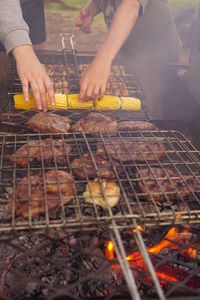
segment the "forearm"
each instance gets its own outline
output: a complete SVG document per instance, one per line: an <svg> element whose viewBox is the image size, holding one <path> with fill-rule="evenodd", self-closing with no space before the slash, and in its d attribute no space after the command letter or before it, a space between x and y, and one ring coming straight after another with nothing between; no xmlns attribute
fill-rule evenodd
<svg viewBox="0 0 200 300"><path fill-rule="evenodd" d="M19 46L15 47L12 51L13 56L15 59L17 63L21 63L19 62L22 61L26 59L29 59L30 60L34 58L34 59L36 58L38 60L36 55L34 51L32 46L30 45L22 45L24 46Z"/></svg>
<svg viewBox="0 0 200 300"><path fill-rule="evenodd" d="M87 6L88 9L93 17L94 17L101 12L101 11L97 3L98 0L90 0Z"/></svg>
<svg viewBox="0 0 200 300"><path fill-rule="evenodd" d="M1 41L4 45L6 49L7 53L8 53L16 47L22 45L26 45L31 44L31 42L29 36L29 29L23 18L21 9L20 2L19 0L1 0L0 3L0 39Z"/></svg>
<svg viewBox="0 0 200 300"><path fill-rule="evenodd" d="M109 64L111 64L113 60L124 43L129 35L130 32L134 26L139 14L140 4L138 0L123 0L116 13L113 19L112 23L105 40L103 44L97 54L96 59L102 59L108 63Z"/></svg>

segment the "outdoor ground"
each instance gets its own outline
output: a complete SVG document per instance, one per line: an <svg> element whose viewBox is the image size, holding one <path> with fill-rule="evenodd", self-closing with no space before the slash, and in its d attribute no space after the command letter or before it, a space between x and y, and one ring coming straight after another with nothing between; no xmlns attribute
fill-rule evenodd
<svg viewBox="0 0 200 300"><path fill-rule="evenodd" d="M76 43L77 50L97 50L104 38L106 33L106 27L104 23L103 16L102 14L95 18L93 33L90 35L86 35L82 33L75 27L74 23L75 19L79 12L81 8L87 4L88 0L75 0L77 1L69 0L64 0L66 4L71 5L77 7L77 10L67 10L63 9L61 5L55 3L51 3L46 6L46 22L47 36L47 40L44 44L39 47L40 49L51 50L61 50L61 44L59 36L59 33L64 32L74 34ZM182 6L186 4L192 5L196 8L199 4L199 0L169 0L170 5L173 11Z"/></svg>
<svg viewBox="0 0 200 300"><path fill-rule="evenodd" d="M59 36L60 33L70 33L74 35L74 39L76 43L76 50L97 50L99 46L103 40L105 36L106 31L106 27L104 23L102 14L95 18L93 29L93 33L89 35L82 33L79 29L75 27L74 23L77 15L78 15L80 10L78 9L76 11L72 10L65 10L57 4L51 4L46 7L46 21L47 39L45 43L39 47L40 49L57 50L61 50L61 42ZM78 8L81 8L84 5L79 5ZM84 1L75 1L77 2L82 2ZM68 1L65 2L68 3Z"/></svg>

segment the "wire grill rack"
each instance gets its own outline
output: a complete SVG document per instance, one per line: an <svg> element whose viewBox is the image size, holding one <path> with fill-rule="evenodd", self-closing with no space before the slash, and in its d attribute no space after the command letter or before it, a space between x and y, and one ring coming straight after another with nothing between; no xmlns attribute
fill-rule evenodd
<svg viewBox="0 0 200 300"><path fill-rule="evenodd" d="M55 92L58 93L69 94L79 93L80 89L80 79L82 73L94 57L94 53L78 53L74 51L64 50L62 54L61 52L38 51L37 55L39 59L44 65L53 83ZM119 61L115 61L110 74L108 82L108 88L106 93L118 96L127 96L139 98L142 106L140 112L126 111L112 111L113 115L119 115L119 112L125 119L129 118L133 120L149 120L150 118L148 109L145 103L145 96L140 84L134 74L128 73ZM8 92L10 95L11 100L7 109L9 113L15 112L14 107L13 95L22 92L21 84L16 72L16 67L13 60L10 70L8 80Z"/></svg>
<svg viewBox="0 0 200 300"><path fill-rule="evenodd" d="M200 153L181 133L174 131L154 131L150 132L119 132L115 135L109 134L100 134L95 136L85 133L51 134L36 134L8 135L0 136L0 154L1 220L0 231L23 230L38 230L53 227L62 227L69 231L88 230L94 230L99 227L108 226L114 219L121 228L127 228L133 226L133 219L146 226L165 225L176 223L198 223L200 218L200 193L199 186L194 190L188 185L187 178L191 177L199 183L200 167ZM60 192L57 196L59 202L57 210L49 211L45 181L45 173L53 169L69 172L74 178L74 184L75 194L68 204L64 205L65 198ZM163 191L159 176L154 179L159 188L155 191L148 188L146 192L140 190L137 183L142 180L146 187L149 178L137 178L136 173L145 168L150 169L154 167L169 168L178 172L178 177L182 185L186 186L189 193L186 198L176 184L173 193L171 198L172 191ZM98 207L91 192L92 204L86 204L83 195L87 184L90 190L92 179L89 178L86 166L82 160L82 170L85 175L85 179L80 179L74 175L76 167L72 167L72 161L77 158L82 159L83 153L88 153L95 171L95 175L106 204L106 209ZM95 158L98 143L102 144L105 149L107 161L114 175L113 181L120 187L120 197L119 202L115 207L111 208L100 173L100 167ZM117 141L126 146L128 142L137 145L146 143L147 147L145 157L139 161L129 153L130 159L125 162L120 159L119 153L115 152L115 157L108 152L108 144L113 144ZM45 201L44 215L32 217L31 198L31 186L30 181L31 175L41 174L42 178L44 195L40 200ZM28 219L20 218L17 214L15 196L16 190L21 178L27 176L30 193L27 200L28 206ZM22 168L17 165L17 157L14 158L14 165L10 161L10 157L18 149L31 141L39 141L39 161L30 162L30 146L22 158L27 159L27 165ZM61 139L64 150L69 143L72 149L70 154L64 153L65 163L61 163L53 147L53 140ZM51 162L45 160L45 146L41 143L46 138L50 139L51 143L47 147L51 149ZM159 151L152 148L160 143L164 146L165 158L159 156ZM8 201L11 205L12 216L5 212ZM144 155L139 147L137 151L138 156ZM57 178L55 183L60 191L60 183ZM161 202L156 200L158 195L163 197ZM148 156L153 156L153 161L148 161ZM173 182L174 176L166 179ZM146 201L148 196L152 201Z"/></svg>

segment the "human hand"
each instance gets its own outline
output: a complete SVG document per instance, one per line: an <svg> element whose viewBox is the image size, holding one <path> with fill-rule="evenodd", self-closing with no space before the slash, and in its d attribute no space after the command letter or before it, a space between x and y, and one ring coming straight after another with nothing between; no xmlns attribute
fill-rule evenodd
<svg viewBox="0 0 200 300"><path fill-rule="evenodd" d="M96 57L93 62L89 65L88 69L84 72L81 79L79 100L80 102L85 101L87 101L91 99L102 99L105 93L107 81L108 79L111 64L103 60Z"/></svg>
<svg viewBox="0 0 200 300"><path fill-rule="evenodd" d="M92 24L94 16L92 14L89 8L87 7L86 7L81 10L79 15L77 17L75 21L75 26L76 26L82 31L87 34L90 34L92 31Z"/></svg>
<svg viewBox="0 0 200 300"><path fill-rule="evenodd" d="M44 67L39 61L31 45L26 45L24 46L20 46L15 48L12 52L15 59L16 60L17 72L22 84L23 93L25 101L29 101L29 83L33 94L37 108L40 110L47 111L46 91L48 94L51 105L55 105L54 92L52 82L48 76Z"/></svg>
<svg viewBox="0 0 200 300"><path fill-rule="evenodd" d="M44 0L44 4L47 5L55 1L51 0Z"/></svg>

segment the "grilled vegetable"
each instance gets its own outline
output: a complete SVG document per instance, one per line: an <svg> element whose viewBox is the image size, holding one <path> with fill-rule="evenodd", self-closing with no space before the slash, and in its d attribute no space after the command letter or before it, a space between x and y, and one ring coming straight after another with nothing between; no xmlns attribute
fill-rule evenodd
<svg viewBox="0 0 200 300"><path fill-rule="evenodd" d="M96 100L96 109L101 110L116 110L120 109L121 103L119 97L114 96L110 95L106 95L100 100Z"/></svg>
<svg viewBox="0 0 200 300"><path fill-rule="evenodd" d="M68 109L72 110L81 109L87 109L108 110L118 110L118 109L139 111L141 108L141 104L140 100L135 98L129 97L119 97L110 95L106 95L100 100L96 100L96 108L94 102L94 101L79 102L79 94L71 94L67 95L61 94L55 94L55 104L53 107L50 103L48 96L47 97L48 110L61 109ZM14 94L15 109L24 110L36 109L36 105L32 94L30 94L28 103L24 99L23 94Z"/></svg>
<svg viewBox="0 0 200 300"><path fill-rule="evenodd" d="M15 96L14 94L15 109L23 110L27 110L36 109L36 106L34 98L32 94L29 95L29 101L25 101L24 98L23 94L16 94ZM47 105L49 110L53 110L57 108L62 109L67 109L67 99L66 95L62 94L55 94L55 104L53 107L50 103L48 96L47 97Z"/></svg>
<svg viewBox="0 0 200 300"><path fill-rule="evenodd" d="M94 104L93 101L89 101L79 102L79 94L71 94L67 96L68 105L68 109L92 109L94 108Z"/></svg>
<svg viewBox="0 0 200 300"><path fill-rule="evenodd" d="M121 103L121 109L124 110L130 110L139 111L141 108L141 101L138 99L131 97L120 97Z"/></svg>

